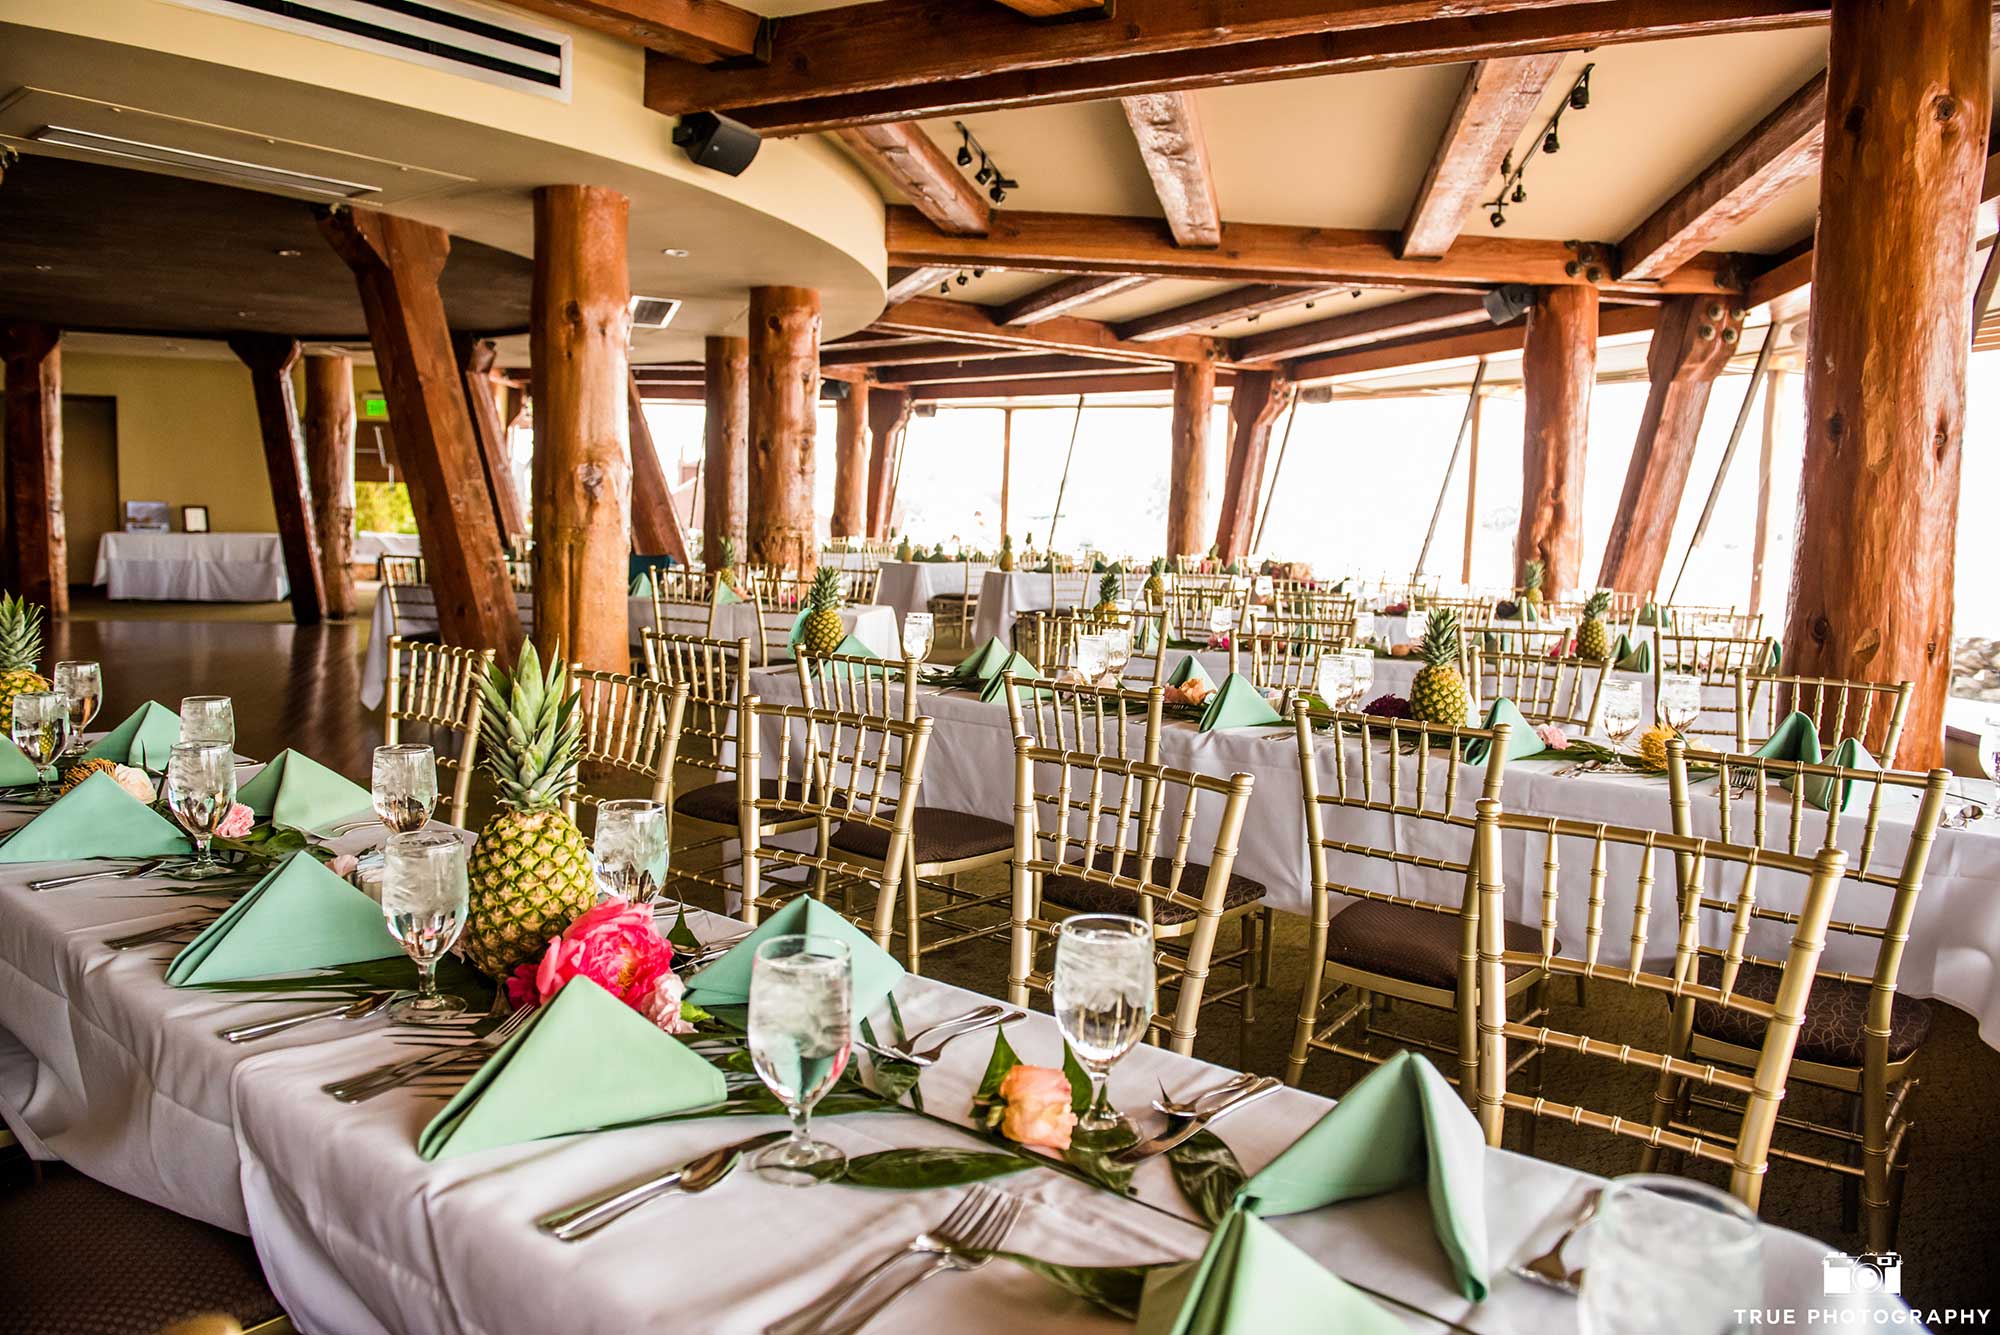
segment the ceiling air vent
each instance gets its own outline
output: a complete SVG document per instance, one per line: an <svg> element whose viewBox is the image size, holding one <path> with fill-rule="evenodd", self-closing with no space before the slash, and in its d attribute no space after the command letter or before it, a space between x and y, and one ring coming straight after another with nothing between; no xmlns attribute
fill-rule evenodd
<svg viewBox="0 0 2000 1335"><path fill-rule="evenodd" d="M53 124L35 129L28 137L39 143L116 158L149 163L205 177L268 190L353 199L380 192L379 186L296 171L271 165L250 162L164 145Z"/></svg>
<svg viewBox="0 0 2000 1335"><path fill-rule="evenodd" d="M570 86L570 38L562 32L526 24L513 14L456 0L175 0L183 6L237 18L448 71L520 91L527 91L568 101Z"/></svg>
<svg viewBox="0 0 2000 1335"><path fill-rule="evenodd" d="M634 328L666 328L678 310L681 303L676 299L640 296L633 296L632 301L632 323Z"/></svg>

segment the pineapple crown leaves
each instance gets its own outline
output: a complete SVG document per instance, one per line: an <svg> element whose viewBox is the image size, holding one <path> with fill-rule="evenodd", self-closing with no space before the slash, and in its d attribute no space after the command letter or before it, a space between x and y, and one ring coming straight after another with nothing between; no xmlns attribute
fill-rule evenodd
<svg viewBox="0 0 2000 1335"><path fill-rule="evenodd" d="M1099 603L1113 603L1117 601L1121 593L1119 576L1107 573L1100 581L1099 592Z"/></svg>
<svg viewBox="0 0 2000 1335"><path fill-rule="evenodd" d="M809 608L814 611L837 611L842 604L841 574L835 567L825 566L816 571L808 593Z"/></svg>
<svg viewBox="0 0 2000 1335"><path fill-rule="evenodd" d="M1149 573L1153 575L1162 575L1166 570L1167 564L1164 558L1156 557L1150 562Z"/></svg>
<svg viewBox="0 0 2000 1335"><path fill-rule="evenodd" d="M576 712L577 698L559 650L545 671L532 641L525 641L513 673L497 669L488 673L480 686L484 707L481 720L482 766L496 781L502 806L523 811L553 809L574 785L582 743L581 722Z"/></svg>
<svg viewBox="0 0 2000 1335"><path fill-rule="evenodd" d="M732 538L725 537L721 541L719 549L720 565L724 568L729 568L735 566L737 555L736 544Z"/></svg>
<svg viewBox="0 0 2000 1335"><path fill-rule="evenodd" d="M1448 609L1434 609L1428 615L1421 647L1422 660L1429 666L1456 666L1459 650L1459 622L1456 614Z"/></svg>
<svg viewBox="0 0 2000 1335"><path fill-rule="evenodd" d="M1532 559L1526 562L1524 574L1524 588L1530 590L1538 590L1543 586L1545 575L1544 563L1536 559Z"/></svg>
<svg viewBox="0 0 2000 1335"><path fill-rule="evenodd" d="M43 609L17 594L0 595L0 670L34 670L41 656Z"/></svg>
<svg viewBox="0 0 2000 1335"><path fill-rule="evenodd" d="M1585 617L1592 620L1600 619L1610 606L1611 597L1609 592L1601 589L1594 592L1584 603L1583 610Z"/></svg>

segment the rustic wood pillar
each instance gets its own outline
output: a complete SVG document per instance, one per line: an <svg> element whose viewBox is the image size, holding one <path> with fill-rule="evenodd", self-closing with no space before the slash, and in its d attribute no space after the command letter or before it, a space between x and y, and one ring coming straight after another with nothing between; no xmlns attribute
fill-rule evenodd
<svg viewBox="0 0 2000 1335"><path fill-rule="evenodd" d="M643 410L643 401L635 374L628 371L628 421L632 463L632 542L636 555L668 555L685 567L689 562L689 549L684 527L673 500L670 482Z"/></svg>
<svg viewBox="0 0 2000 1335"><path fill-rule="evenodd" d="M493 375L496 351L494 341L466 335L454 335L454 345L485 484L503 543L511 550L529 531L514 481L510 453Z"/></svg>
<svg viewBox="0 0 2000 1335"><path fill-rule="evenodd" d="M1257 503L1262 493L1270 431L1289 398L1290 384L1281 371L1242 371L1237 374L1232 391L1231 414L1233 441L1228 460L1215 541L1218 557L1225 563L1240 559L1250 553Z"/></svg>
<svg viewBox="0 0 2000 1335"><path fill-rule="evenodd" d="M1765 397L1759 458L1758 485L1749 595L1747 610L1754 613L1763 611L1765 566L1770 528L1775 444L1784 373L1776 368L1766 372L1764 391ZM1770 330L1765 337L1775 337L1775 330Z"/></svg>
<svg viewBox="0 0 2000 1335"><path fill-rule="evenodd" d="M1805 448L1784 670L1801 675L1915 683L1898 759L1902 769L1940 764L1953 649L1954 559L1970 329L1971 264L1991 102L1987 71L1991 0L1834 0L1829 37L1825 131L1806 378Z"/></svg>
<svg viewBox="0 0 2000 1335"><path fill-rule="evenodd" d="M820 303L817 291L792 287L754 287L750 293L748 360L749 381L746 554L749 562L796 568L804 576L816 569L817 550L813 510L816 422L819 382Z"/></svg>
<svg viewBox="0 0 2000 1335"><path fill-rule="evenodd" d="M0 350L5 372L4 431L8 533L4 544L6 585L31 603L44 607L51 618L68 616L69 603L62 467L60 330L46 324L19 322L0 325Z"/></svg>
<svg viewBox="0 0 2000 1335"><path fill-rule="evenodd" d="M1003 409L999 520L999 530L1004 540L1009 528L1011 509L1012 438L1015 409L1010 407Z"/></svg>
<svg viewBox="0 0 2000 1335"><path fill-rule="evenodd" d="M322 619L325 602L319 548L291 373L301 354L299 343L288 336L246 334L229 338L229 346L250 371L278 530L284 554L294 622L314 625Z"/></svg>
<svg viewBox="0 0 2000 1335"><path fill-rule="evenodd" d="M1516 547L1517 573L1531 558L1543 561L1548 596L1559 598L1581 580L1582 512L1589 404L1595 378L1599 307L1596 288L1580 284L1542 289L1528 315L1522 361L1525 400L1522 479L1523 495Z"/></svg>
<svg viewBox="0 0 2000 1335"><path fill-rule="evenodd" d="M860 382L847 382L847 394L836 401L836 460L834 499L830 530L832 536L865 538L867 529L868 493L867 489L869 445L867 387Z"/></svg>
<svg viewBox="0 0 2000 1335"><path fill-rule="evenodd" d="M1169 476L1166 553L1169 560L1180 555L1199 555L1207 549L1201 538L1206 536L1207 483L1213 446L1211 422L1216 373L1212 362L1179 362L1173 368L1172 443Z"/></svg>
<svg viewBox="0 0 2000 1335"><path fill-rule="evenodd" d="M450 645L495 649L502 662L512 663L521 639L521 621L508 575L503 540L495 518L437 284L451 241L443 229L371 210L342 208L322 213L322 231L355 274L375 356L395 428L398 459L418 523L429 582L434 592L441 639Z"/></svg>
<svg viewBox="0 0 2000 1335"><path fill-rule="evenodd" d="M869 537L878 541L886 539L891 525L892 486L896 465L902 450L914 404L910 393L902 390L870 388L868 418L872 437L868 477L869 499Z"/></svg>
<svg viewBox="0 0 2000 1335"><path fill-rule="evenodd" d="M629 414L630 287L627 266L628 200L621 194L601 187L561 185L535 189L535 260L530 333L534 414L535 640L544 658L562 656L578 666L605 671L628 672L631 660L626 604L632 529L632 465Z"/></svg>
<svg viewBox="0 0 2000 1335"><path fill-rule="evenodd" d="M1742 309L1713 296L1682 296L1666 301L1648 350L1649 397L1638 430L1619 505L1608 534L1598 586L1641 594L1658 588L1712 385L1738 344L1742 330Z"/></svg>
<svg viewBox="0 0 2000 1335"><path fill-rule="evenodd" d="M723 539L732 539L742 551L745 537L748 435L748 340L711 335L705 339L705 374L703 562L711 570L718 567Z"/></svg>
<svg viewBox="0 0 2000 1335"><path fill-rule="evenodd" d="M1465 521L1461 567L1461 583L1469 587L1472 583L1474 548L1478 513L1477 506L1484 393L1474 393L1471 406L1467 447L1468 461Z"/></svg>
<svg viewBox="0 0 2000 1335"><path fill-rule="evenodd" d="M355 506L354 489L355 400L351 358L343 354L311 354L304 359L305 388L304 432L308 478L313 505L313 526L318 543L325 615L340 619L351 618L356 612L356 592L352 569Z"/></svg>

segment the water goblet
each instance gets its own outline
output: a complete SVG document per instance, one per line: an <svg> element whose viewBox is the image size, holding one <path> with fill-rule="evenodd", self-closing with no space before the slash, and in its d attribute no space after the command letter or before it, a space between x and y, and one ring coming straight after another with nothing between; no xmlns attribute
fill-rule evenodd
<svg viewBox="0 0 2000 1335"><path fill-rule="evenodd" d="M1349 707L1358 706L1372 689L1376 667L1375 657L1371 648L1348 648L1338 651L1348 664Z"/></svg>
<svg viewBox="0 0 2000 1335"><path fill-rule="evenodd" d="M1085 634L1076 636L1075 661L1076 671L1085 684L1096 685L1104 675L1108 659L1108 648L1105 637L1101 634Z"/></svg>
<svg viewBox="0 0 2000 1335"><path fill-rule="evenodd" d="M1132 637L1130 629L1123 625L1102 631L1106 655L1105 670L1114 685L1121 681L1123 670L1132 657Z"/></svg>
<svg viewBox="0 0 2000 1335"><path fill-rule="evenodd" d="M180 740L184 742L214 742L235 746L235 728L232 697L222 695L186 696L180 703Z"/></svg>
<svg viewBox="0 0 2000 1335"><path fill-rule="evenodd" d="M764 941L754 955L748 1002L748 1046L757 1075L785 1107L793 1123L790 1139L763 1151L751 1163L752 1170L769 1182L800 1187L839 1177L845 1170L846 1156L839 1148L810 1138L811 1109L840 1079L852 1051L852 966L848 945L830 938L786 934Z"/></svg>
<svg viewBox="0 0 2000 1335"><path fill-rule="evenodd" d="M443 830L392 834L385 846L381 886L381 905L389 933L419 967L418 992L400 998L387 1008L388 1018L397 1023L423 1025L443 1023L465 1012L466 1004L460 997L439 993L435 975L438 962L459 938L468 918L468 873L466 844L454 833Z"/></svg>
<svg viewBox="0 0 2000 1335"><path fill-rule="evenodd" d="M1212 643L1232 635L1237 623L1237 616L1234 608L1224 604L1218 604L1210 608L1208 619L1209 636Z"/></svg>
<svg viewBox="0 0 2000 1335"><path fill-rule="evenodd" d="M42 803L52 801L51 768L68 747L70 718L68 700L59 690L23 692L14 698L11 726L11 740L36 769L37 786L32 801Z"/></svg>
<svg viewBox="0 0 2000 1335"><path fill-rule="evenodd" d="M1760 1227L1754 1214L1735 1198L1706 1184L1669 1176L1633 1175L1616 1179L1603 1189L1596 1215L1586 1235L1590 1249L1579 1298L1579 1325L1584 1335L1639 1335L1659 1329L1661 1312L1673 1311L1675 1328L1696 1335L1725 1335L1738 1329L1736 1312L1758 1307L1762 1294Z"/></svg>
<svg viewBox="0 0 2000 1335"><path fill-rule="evenodd" d="M901 632L903 655L905 659L923 663L927 658L934 644L934 616L927 612L912 612L905 615Z"/></svg>
<svg viewBox="0 0 2000 1335"><path fill-rule="evenodd" d="M393 744L376 748L373 754L371 784L373 810L384 826L393 833L406 833L421 830L431 817L439 797L435 755L431 746L422 744Z"/></svg>
<svg viewBox="0 0 2000 1335"><path fill-rule="evenodd" d="M1345 655L1337 652L1327 652L1318 657L1315 675L1315 692L1326 707L1336 710L1344 709L1351 696L1351 666Z"/></svg>
<svg viewBox="0 0 2000 1335"><path fill-rule="evenodd" d="M1091 1081L1090 1105L1076 1124L1079 1131L1101 1134L1122 1128L1125 1120L1109 1106L1104 1089L1111 1067L1144 1037L1151 1019L1155 986L1152 933L1149 924L1125 915L1091 914L1065 918L1059 929L1052 990L1054 1013L1060 1030Z"/></svg>
<svg viewBox="0 0 2000 1335"><path fill-rule="evenodd" d="M1640 682L1611 680L1603 684L1602 727L1615 746L1620 748L1639 726L1642 700Z"/></svg>
<svg viewBox="0 0 2000 1335"><path fill-rule="evenodd" d="M164 781L168 808L195 846L195 861L177 874L185 879L203 879L225 874L230 870L214 859L210 844L235 804L236 786L233 746L223 741L182 741L171 747Z"/></svg>
<svg viewBox="0 0 2000 1335"><path fill-rule="evenodd" d="M669 852L666 808L662 803L648 799L619 799L599 802L591 846L593 863L602 893L619 896L632 903L650 905L657 899L666 878Z"/></svg>
<svg viewBox="0 0 2000 1335"><path fill-rule="evenodd" d="M84 748L84 731L95 718L101 706L101 671L99 663L92 661L67 660L56 663L52 676L52 688L68 699L71 738L66 754L80 753Z"/></svg>
<svg viewBox="0 0 2000 1335"><path fill-rule="evenodd" d="M1698 718L1702 707L1702 680L1694 674L1673 673L1662 676L1659 698L1661 719L1678 732L1682 732Z"/></svg>

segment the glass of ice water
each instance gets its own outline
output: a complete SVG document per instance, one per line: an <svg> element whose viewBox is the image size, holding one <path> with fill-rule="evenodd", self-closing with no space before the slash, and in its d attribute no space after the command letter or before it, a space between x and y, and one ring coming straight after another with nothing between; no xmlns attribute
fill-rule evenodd
<svg viewBox="0 0 2000 1335"><path fill-rule="evenodd" d="M1341 656L1348 661L1348 708L1357 708L1372 689L1376 664L1373 649L1359 648L1348 648L1340 651Z"/></svg>
<svg viewBox="0 0 2000 1335"><path fill-rule="evenodd" d="M53 791L50 785L51 767L67 748L70 724L68 700L60 691L30 691L15 695L11 723L11 741L36 768L37 787L32 801L45 803L53 799Z"/></svg>
<svg viewBox="0 0 2000 1335"><path fill-rule="evenodd" d="M101 702L101 671L99 663L92 661L66 660L55 664L52 680L52 688L66 697L69 711L71 738L69 754L80 753L84 748L84 733L99 711Z"/></svg>
<svg viewBox="0 0 2000 1335"><path fill-rule="evenodd" d="M1123 1127L1123 1118L1108 1106L1104 1088L1111 1067L1144 1037L1152 1017L1155 982L1152 933L1147 922L1124 915L1095 914L1067 917L1059 928L1053 980L1053 1007L1058 1026L1091 1080L1091 1105L1077 1124L1079 1131L1102 1133Z"/></svg>
<svg viewBox="0 0 2000 1335"><path fill-rule="evenodd" d="M912 612L905 615L902 625L902 646L904 659L921 663L926 660L934 644L934 619L932 614L927 612Z"/></svg>
<svg viewBox="0 0 2000 1335"><path fill-rule="evenodd" d="M1603 687L1602 727L1615 746L1622 746L1639 726L1642 700L1641 685L1637 680L1606 680Z"/></svg>
<svg viewBox="0 0 2000 1335"><path fill-rule="evenodd" d="M467 846L454 832L439 830L392 834L385 846L380 901L390 934L419 967L419 991L392 1003L387 1013L394 1022L409 1024L436 1024L449 1021L466 1010L463 999L438 992L435 975L438 962L457 941L468 920Z"/></svg>
<svg viewBox="0 0 2000 1335"><path fill-rule="evenodd" d="M1130 628L1119 626L1105 629L1101 634L1105 644L1105 669L1112 685L1117 685L1122 678L1122 674L1132 655L1132 634Z"/></svg>
<svg viewBox="0 0 2000 1335"><path fill-rule="evenodd" d="M199 879L221 875L229 870L214 859L210 844L235 803L236 789L233 749L228 743L183 741L171 747L165 779L165 794L169 810L191 839L196 852L195 861L178 874L185 879Z"/></svg>
<svg viewBox="0 0 2000 1335"><path fill-rule="evenodd" d="M848 1062L852 1043L851 956L846 944L824 936L786 935L772 937L759 946L754 957L748 1003L748 1045L757 1074L785 1107L792 1121L791 1138L762 1152L752 1162L752 1170L767 1181L804 1187L842 1175L847 1157L838 1147L811 1139L810 1118L813 1107L837 1083Z"/></svg>
<svg viewBox="0 0 2000 1335"><path fill-rule="evenodd" d="M221 695L184 697L180 706L180 740L184 742L214 742L235 746L235 728L232 697Z"/></svg>
<svg viewBox="0 0 2000 1335"><path fill-rule="evenodd" d="M593 861L602 891L637 904L651 904L658 896L666 878L669 853L666 809L662 803L648 799L620 799L601 802L598 806L592 844Z"/></svg>
<svg viewBox="0 0 2000 1335"><path fill-rule="evenodd" d="M376 748L372 757L371 790L373 811L391 833L403 833L421 830L431 817L439 797L436 763L433 747L423 744L394 744Z"/></svg>
<svg viewBox="0 0 2000 1335"><path fill-rule="evenodd" d="M1351 695L1351 666L1345 655L1337 652L1321 654L1317 662L1315 676L1315 692L1327 709L1344 710Z"/></svg>
<svg viewBox="0 0 2000 1335"><path fill-rule="evenodd" d="M1616 1179L1604 1188L1596 1218L1581 1236L1589 1246L1580 1295L1579 1325L1583 1335L1652 1335L1661 1328L1661 1313L1674 1312L1674 1328L1692 1335L1725 1335L1738 1329L1735 1312L1758 1307L1762 1301L1761 1238L1757 1217L1736 1198L1707 1185L1671 1176L1633 1175Z"/></svg>
<svg viewBox="0 0 2000 1335"><path fill-rule="evenodd" d="M1659 704L1662 720L1678 732L1683 731L1697 719L1701 711L1701 678L1694 674L1674 673L1664 675L1661 680Z"/></svg>
<svg viewBox="0 0 2000 1335"><path fill-rule="evenodd" d="M1075 642L1075 663L1079 677L1087 684L1096 685L1105 674L1109 656L1106 638L1103 634L1079 634Z"/></svg>

